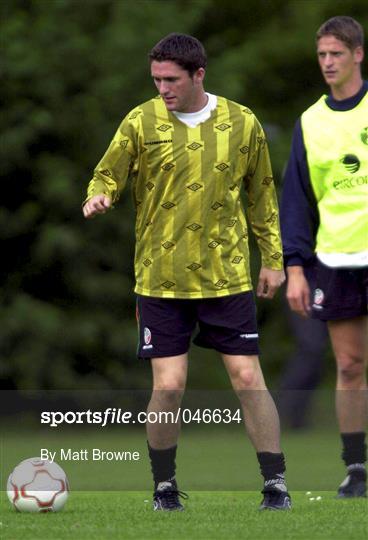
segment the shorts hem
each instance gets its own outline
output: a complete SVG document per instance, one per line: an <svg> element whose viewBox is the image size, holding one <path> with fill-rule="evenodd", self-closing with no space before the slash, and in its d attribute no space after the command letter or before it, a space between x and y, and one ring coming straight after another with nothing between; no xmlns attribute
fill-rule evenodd
<svg viewBox="0 0 368 540"><path fill-rule="evenodd" d="M158 354L155 351L155 354L145 353L148 355L147 356L139 354L137 354L137 358L140 360L149 360L153 358L166 358L175 356L179 356L188 353L189 349L188 347L186 350L179 352L169 352Z"/></svg>
<svg viewBox="0 0 368 540"><path fill-rule="evenodd" d="M216 348L215 350L219 352L221 354L225 354L231 356L255 356L259 357L260 353L260 351L245 351L237 352L220 349Z"/></svg>
<svg viewBox="0 0 368 540"><path fill-rule="evenodd" d="M211 349L215 350L220 353L229 355L242 356L247 355L245 356L254 355L259 356L260 352L259 348L256 347L249 351L244 351L244 350L235 352L234 350L231 350L225 347L225 348L216 345L212 345L194 340L193 339L193 343L198 346L202 348Z"/></svg>

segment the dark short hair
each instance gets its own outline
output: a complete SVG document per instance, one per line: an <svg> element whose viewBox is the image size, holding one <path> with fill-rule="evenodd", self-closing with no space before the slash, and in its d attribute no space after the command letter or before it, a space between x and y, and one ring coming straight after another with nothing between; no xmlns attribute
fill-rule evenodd
<svg viewBox="0 0 368 540"><path fill-rule="evenodd" d="M364 47L364 32L362 26L354 18L347 16L336 16L326 21L318 30L316 36L317 44L319 39L330 34L347 45L347 47L352 50L359 46Z"/></svg>
<svg viewBox="0 0 368 540"><path fill-rule="evenodd" d="M200 68L205 68L207 64L207 57L206 52L201 42L193 36L177 33L171 33L158 42L149 53L149 58L151 62L156 61L160 62L165 61L173 61L184 69L188 71L191 76Z"/></svg>

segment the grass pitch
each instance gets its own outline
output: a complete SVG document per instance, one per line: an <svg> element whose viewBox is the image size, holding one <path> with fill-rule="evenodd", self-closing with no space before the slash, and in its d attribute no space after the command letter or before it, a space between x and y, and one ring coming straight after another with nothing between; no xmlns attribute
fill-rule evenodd
<svg viewBox="0 0 368 540"><path fill-rule="evenodd" d="M165 538L186 539L244 539L261 540L265 539L316 540L342 539L361 540L367 538L367 500L336 500L333 492L315 492L313 496L320 496L321 500L309 501L310 495L300 492L294 492L293 497L294 508L287 512L261 512L257 510L260 499L260 492L191 492L184 512L166 513L152 511L150 492L73 492L64 510L57 514L22 514L14 512L9 505L3 506L0 537L5 540L26 538L30 540L46 539L51 540L113 540L117 539L152 540Z"/></svg>
<svg viewBox="0 0 368 540"><path fill-rule="evenodd" d="M85 540L146 540L178 539L259 540L333 540L365 540L368 536L368 499L340 500L335 498L337 486L345 476L340 457L341 450L337 432L333 428L299 433L283 433L283 447L287 457L287 477L294 508L288 512L258 512L262 483L254 452L242 429L199 429L183 430L178 453L178 474L179 488L189 493L189 499L184 502L186 511L173 513L153 512L151 482L144 431L87 431L21 432L16 426L3 432L1 449L0 540ZM5 489L7 478L13 467L23 459L38 455L41 447L53 448L101 448L111 450L121 448L138 450L143 458L137 463L58 461L67 473L71 486L71 494L63 511L55 514L23 514L15 512L8 501Z"/></svg>

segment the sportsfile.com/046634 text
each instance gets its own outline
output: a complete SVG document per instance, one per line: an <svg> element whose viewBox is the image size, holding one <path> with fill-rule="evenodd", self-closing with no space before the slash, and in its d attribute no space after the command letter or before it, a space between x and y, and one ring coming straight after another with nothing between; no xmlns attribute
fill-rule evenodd
<svg viewBox="0 0 368 540"><path fill-rule="evenodd" d="M102 427L113 424L129 424L163 423L168 424L181 422L187 424L193 423L200 424L218 424L241 423L242 421L240 409L232 410L228 408L220 409L198 408L193 410L179 407L175 412L169 411L151 412L141 411L136 414L130 411L126 411L119 408L108 408L103 411L93 411L89 409L85 411L45 411L41 412L41 424L46 424L53 428L63 424L73 425L74 424L94 424Z"/></svg>

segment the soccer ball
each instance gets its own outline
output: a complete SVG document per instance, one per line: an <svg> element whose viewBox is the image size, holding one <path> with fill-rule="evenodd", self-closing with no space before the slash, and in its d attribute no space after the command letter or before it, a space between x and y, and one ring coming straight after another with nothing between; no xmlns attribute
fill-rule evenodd
<svg viewBox="0 0 368 540"><path fill-rule="evenodd" d="M29 458L18 464L8 478L7 489L7 494L10 501L17 511L24 512L56 512L61 510L65 504L69 494L68 480L62 468L54 462L52 462L38 458Z"/></svg>

